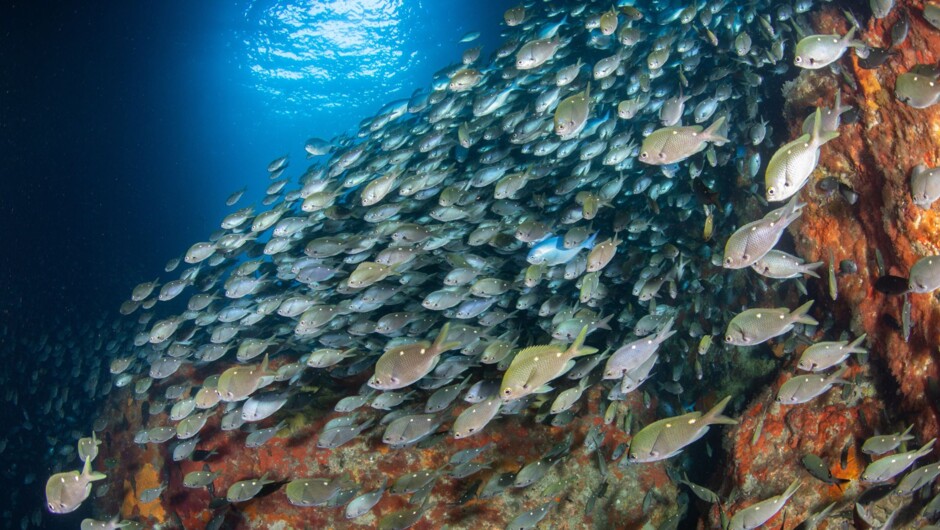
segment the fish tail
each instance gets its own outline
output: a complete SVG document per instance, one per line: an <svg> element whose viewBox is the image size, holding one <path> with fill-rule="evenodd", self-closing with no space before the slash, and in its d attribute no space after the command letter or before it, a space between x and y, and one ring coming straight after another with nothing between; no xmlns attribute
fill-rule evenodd
<svg viewBox="0 0 940 530"><path fill-rule="evenodd" d="M704 415L702 419L705 425L718 424L730 424L728 425L738 424L738 421L732 418L722 415L724 410L730 401L732 396L729 395L723 399Z"/></svg>
<svg viewBox="0 0 940 530"><path fill-rule="evenodd" d="M925 455L929 454L931 452L936 441L936 437L927 442L924 446L917 450L916 454L918 458Z"/></svg>
<svg viewBox="0 0 940 530"><path fill-rule="evenodd" d="M816 262L805 264L801 267L801 272L808 275L817 278L821 277L814 271L825 262L820 261Z"/></svg>
<svg viewBox="0 0 940 530"><path fill-rule="evenodd" d="M729 141L726 137L721 135L717 131L725 124L725 116L721 116L706 129L703 132L705 139L717 145L723 145Z"/></svg>
<svg viewBox="0 0 940 530"><path fill-rule="evenodd" d="M575 353L579 351L583 345L589 328L591 326L584 325L575 340L571 345L568 350L571 353Z"/></svg>
<svg viewBox="0 0 940 530"><path fill-rule="evenodd" d="M849 344L848 343L848 348L851 352L856 353L867 353L867 349L863 347L859 347L867 337L867 334L863 334L860 336Z"/></svg>
<svg viewBox="0 0 940 530"><path fill-rule="evenodd" d="M912 430L914 425L912 423L908 428L903 431L900 436L903 440L906 436L908 436L911 431ZM911 439L914 437L909 437L906 439Z"/></svg>
<svg viewBox="0 0 940 530"><path fill-rule="evenodd" d="M843 42L847 43L853 40L854 37L857 30L857 27L853 25L843 38L842 37Z"/></svg>
<svg viewBox="0 0 940 530"><path fill-rule="evenodd" d="M842 379L842 375L847 371L847 366L843 366L832 374L829 378L830 384L849 384L850 382L846 380Z"/></svg>
<svg viewBox="0 0 940 530"><path fill-rule="evenodd" d="M817 108L814 117L814 122L811 134L811 142L816 145L819 146L826 144L831 140L839 136L839 131L822 131L822 112L821 108Z"/></svg>
<svg viewBox="0 0 940 530"><path fill-rule="evenodd" d="M799 194L795 194L785 206L786 209L783 217L787 217L797 212L801 212L803 208L808 204L801 201L799 197Z"/></svg>
<svg viewBox="0 0 940 530"><path fill-rule="evenodd" d="M657 335L657 341L661 343L676 333L676 331L672 329L675 319L675 317L670 318Z"/></svg>
<svg viewBox="0 0 940 530"><path fill-rule="evenodd" d="M781 231L785 229L797 219L801 216L802 212L802 204L797 203L795 208L791 209L788 206L787 210L777 222L782 223Z"/></svg>
<svg viewBox="0 0 940 530"><path fill-rule="evenodd" d="M269 358L269 354L266 353L263 359L260 367L260 371L265 374L268 370Z"/></svg>
<svg viewBox="0 0 940 530"><path fill-rule="evenodd" d="M434 342L432 347L438 347L443 344L449 331L449 322L446 322L441 329L437 337Z"/></svg>
<svg viewBox="0 0 940 530"><path fill-rule="evenodd" d="M811 300L791 312L791 320L796 323L800 323L812 325L819 325L818 321L807 314L815 301Z"/></svg>
<svg viewBox="0 0 940 530"><path fill-rule="evenodd" d="M92 470L91 464L92 460L90 456L86 456L84 463L82 472L82 476L86 477L90 481L94 481L101 480L107 478L105 474Z"/></svg>
<svg viewBox="0 0 940 530"><path fill-rule="evenodd" d="M615 315L611 314L597 322L595 325L595 329L600 329L611 330L609 323L612 318Z"/></svg>
<svg viewBox="0 0 940 530"><path fill-rule="evenodd" d="M593 249L595 242L599 232L596 232L587 239L582 243L581 247L588 249ZM558 244L560 245L562 244L562 240L560 238Z"/></svg>
<svg viewBox="0 0 940 530"><path fill-rule="evenodd" d="M794 495L796 491L800 488L801 484L801 480L797 478L791 483L782 495L783 499L788 499Z"/></svg>
<svg viewBox="0 0 940 530"><path fill-rule="evenodd" d="M431 350L435 352L440 353L450 350L459 346L461 344L455 341L449 342L445 342L449 329L449 321L442 328L440 332L431 347Z"/></svg>

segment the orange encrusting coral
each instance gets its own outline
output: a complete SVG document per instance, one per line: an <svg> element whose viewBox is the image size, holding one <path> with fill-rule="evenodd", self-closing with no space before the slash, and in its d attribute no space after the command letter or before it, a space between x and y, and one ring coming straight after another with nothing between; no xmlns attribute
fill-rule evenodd
<svg viewBox="0 0 940 530"><path fill-rule="evenodd" d="M935 211L926 211L912 204L909 181L911 169L918 163L937 160L940 150L936 124L940 118L940 108L914 109L896 99L893 89L897 76L919 63L936 64L940 47L940 34L918 16L911 16L911 32L901 51L878 70L864 70L853 58L851 71L858 84L858 93L846 84L841 87L847 103L859 107L859 122L840 126L840 137L823 147L816 178L832 175L839 178L859 194L858 204L850 205L837 196L829 198L809 184L802 194L808 204L799 222L791 226L798 252L809 261L827 260L830 249L838 260L851 259L858 265L859 273L839 278L839 302L831 305L837 315L850 312L856 333L867 332L873 357L887 366L900 389L903 410L910 414L927 439L940 433L938 414L925 393L927 380L939 378L936 349L929 347L940 339L940 307L932 296L911 295L913 331L907 343L898 331L884 324L885 316L901 323L902 299L885 296L872 287L879 274L875 262L875 248L883 255L887 273L904 276L919 256L940 252L940 219ZM805 71L786 95L794 132L803 120L796 111L817 104L831 104L835 87L821 85L820 77ZM901 1L888 18L870 23L864 37L876 45L890 43L889 30L904 12ZM845 19L837 9L823 9L814 26L821 33L846 31Z"/></svg>
<svg viewBox="0 0 940 530"><path fill-rule="evenodd" d="M158 523L164 523L168 517L161 502L155 501L144 503L139 500L140 495L144 490L159 487L161 483L159 472L153 464L148 462L143 464L134 476L133 484L125 487L125 495L122 507L122 513L135 513L139 517ZM154 448L149 452L156 452Z"/></svg>

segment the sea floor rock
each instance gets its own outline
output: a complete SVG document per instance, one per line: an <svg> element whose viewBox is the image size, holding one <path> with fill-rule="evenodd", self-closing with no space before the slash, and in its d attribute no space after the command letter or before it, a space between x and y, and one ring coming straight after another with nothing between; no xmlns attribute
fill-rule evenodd
<svg viewBox="0 0 940 530"><path fill-rule="evenodd" d="M858 273L838 277L839 301L830 305L835 313L850 316L855 333L867 332L875 364L885 365L901 395L901 410L917 423L918 430L927 438L940 434L936 399L931 399L930 382L939 379L936 345L940 339L940 305L933 294L910 294L912 331L908 340L903 339L903 297L888 296L874 289L874 281L884 273L906 276L912 264L921 256L940 252L940 214L934 209L925 210L912 203L909 173L917 163L940 164L940 106L914 110L894 97L895 78L920 63L933 65L940 57L940 33L920 16L919 2L899 2L889 17L881 20L872 19L863 35L875 46L890 46L890 29L900 16L909 16L912 26L907 40L881 68L869 70L860 67L854 56L844 82L835 77L804 71L786 93L788 114L793 117L791 130L799 129L801 110L817 105L831 105L837 88L841 88L847 103L858 108L858 122L840 127L840 136L824 148L814 179L804 193L808 204L798 225L792 228L797 249L807 261L830 261L830 251L836 262L852 259L858 267ZM857 204L849 204L838 194L825 194L812 184L833 175L859 195ZM819 33L848 31L844 16L836 9L825 9L816 20ZM885 269L879 272L876 252L880 253Z"/></svg>
<svg viewBox="0 0 940 530"><path fill-rule="evenodd" d="M557 503L544 519L555 528L642 528L647 522L655 526L684 513L676 501L679 492L665 472L666 463L630 465L623 456L618 462L610 461L614 449L630 440L621 427L631 409L636 423L653 421L653 410L645 408L638 393L618 405L620 410L611 425L604 425L598 405L607 403L597 388L588 397L590 411L578 416L563 429L536 423L530 418L502 417L483 433L457 441L444 431L412 448L392 449L381 441L382 425L333 450L316 448L317 435L326 421L340 414L322 412L322 403L294 404L288 414L287 426L263 446L251 449L245 447L246 432L220 430L220 415L214 415L200 434L199 451L216 453L201 461L172 462L172 447L155 444L134 444L133 436L138 430L167 421L164 413L147 418L140 414L141 402L115 396L125 416L111 419L123 429L111 435L101 456L141 464L122 467L123 473L111 477L126 492L120 507L107 497L100 500L96 508L103 513L119 512L155 528L201 528L217 517L224 518L224 527L241 529L374 527L384 516L409 507L409 495L386 494L369 513L353 520L346 520L343 507L300 507L289 504L282 483L302 477L349 477L363 493L405 474L440 469L457 450L490 446L477 460L489 462L486 468L468 478L456 479L443 474L427 496L429 510L414 528L425 529L447 527L453 529L500 528L517 515L555 498ZM571 434L571 455L560 460L543 478L527 488L508 488L493 498L483 500L467 494L471 486L479 492L494 473L516 472ZM248 502L230 504L223 502L226 490L232 483L265 474L276 483ZM210 489L186 489L181 482L186 474L206 468L220 473ZM139 500L140 491L167 482L169 487L157 501L144 503ZM585 448L585 439L592 426L603 436L603 443L595 452ZM362 420L378 415L376 410L362 409Z"/></svg>
<svg viewBox="0 0 940 530"><path fill-rule="evenodd" d="M833 502L838 503L824 528L859 527L862 523L854 502L862 502L876 523L883 523L900 506L893 522L899 527L918 528L929 522L918 515L930 494L908 501L857 480L871 458L860 452L861 441L875 434L889 432L900 423L913 421L921 443L940 434L936 394L940 307L934 294L910 294L912 328L908 340L904 336L903 297L884 294L875 289L874 282L884 273L905 276L919 256L940 252L940 217L935 208L926 210L912 204L909 172L918 162L934 166L940 163L940 106L915 110L894 98L894 84L897 76L918 64L936 64L940 50L940 33L919 16L922 3L899 1L889 17L870 21L862 35L874 46L890 46L890 29L901 15L911 18L910 37L880 69L865 70L854 55L841 76L804 70L783 89L790 135L798 135L804 118L815 106L831 106L839 89L845 103L857 107L857 122L842 124L839 137L826 145L813 178L802 193L806 206L800 221L789 228L798 252L807 261L834 262L839 297L833 301L821 281L815 299L837 320L850 322L853 336L867 332L871 358L845 375L858 386L835 390L807 404L789 408L774 402L775 391L790 374L785 374L749 404L738 426L728 431L728 469L722 471L721 490L727 494L726 514L783 491L795 477L804 483L785 511L770 521L766 528L796 528L802 520ZM830 6L814 18L816 33L846 33L849 28L841 10ZM840 484L827 484L810 476L799 463L807 452L822 457ZM816 183L833 176L857 196L824 190ZM859 272L838 273L843 259L855 262ZM718 508L713 508L705 527L719 525Z"/></svg>

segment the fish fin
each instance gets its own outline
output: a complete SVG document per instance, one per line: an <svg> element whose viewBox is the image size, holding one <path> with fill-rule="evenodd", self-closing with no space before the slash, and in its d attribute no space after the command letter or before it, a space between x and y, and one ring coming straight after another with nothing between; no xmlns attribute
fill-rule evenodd
<svg viewBox="0 0 940 530"><path fill-rule="evenodd" d="M600 232L596 232L589 237L581 244L581 248L593 249L597 236ZM563 244L561 238L559 238L559 245ZM562 248L561 245L557 248Z"/></svg>
<svg viewBox="0 0 940 530"><path fill-rule="evenodd" d="M847 345L849 350L855 353L867 353L867 349L863 348L859 348L859 345L863 343L867 336L867 334L863 334Z"/></svg>
<svg viewBox="0 0 940 530"><path fill-rule="evenodd" d="M723 399L704 415L701 419L706 425L717 424L727 424L731 425L738 424L738 421L729 417L723 416L722 413L730 401L732 396L729 395Z"/></svg>
<svg viewBox="0 0 940 530"><path fill-rule="evenodd" d="M785 499L788 499L794 495L796 491L800 488L801 484L800 479L795 479L788 487L785 491L781 496Z"/></svg>
<svg viewBox="0 0 940 530"><path fill-rule="evenodd" d="M795 323L801 323L811 325L819 325L818 321L807 314L812 306L814 301L810 300L791 312L791 320Z"/></svg>
<svg viewBox="0 0 940 530"><path fill-rule="evenodd" d="M410 268L410 261L408 262L404 262L398 263L389 268L388 276L400 276L404 272L408 271Z"/></svg>
<svg viewBox="0 0 940 530"><path fill-rule="evenodd" d="M841 37L841 40L846 43L852 41L854 37L857 30L857 27L853 25L850 29L845 35Z"/></svg>
<svg viewBox="0 0 940 530"><path fill-rule="evenodd" d="M559 373L557 377L561 377L565 375L567 373L575 366L576 362L572 359L567 361L562 369Z"/></svg>
<svg viewBox="0 0 940 530"><path fill-rule="evenodd" d="M675 317L671 317L666 323L663 327L657 334L657 341L661 343L676 333L676 331L672 329L675 319Z"/></svg>
<svg viewBox="0 0 940 530"><path fill-rule="evenodd" d="M840 137L840 132L836 131L823 132L819 137L819 145L825 144L834 139Z"/></svg>
<svg viewBox="0 0 940 530"><path fill-rule="evenodd" d="M835 372L828 377L830 384L850 384L850 381L844 380L841 376L846 372L847 368L846 366L843 366Z"/></svg>
<svg viewBox="0 0 940 530"><path fill-rule="evenodd" d="M821 261L805 264L801 267L801 273L817 278L821 278L815 271L815 269L822 265L824 262Z"/></svg>
<svg viewBox="0 0 940 530"><path fill-rule="evenodd" d="M448 343L445 343L446 338L449 331L450 322L446 322L431 346L431 350L440 353L453 348L455 344L459 345L459 343L452 342Z"/></svg>
<svg viewBox="0 0 940 530"><path fill-rule="evenodd" d="M810 142L817 146L821 146L827 143L831 140L839 136L839 131L822 131L822 109L817 107L814 117L813 128L810 135Z"/></svg>
<svg viewBox="0 0 940 530"><path fill-rule="evenodd" d="M554 388L546 384L534 390L533 393L539 394L551 392Z"/></svg>
<svg viewBox="0 0 940 530"><path fill-rule="evenodd" d="M591 347L582 346L578 351L575 357L580 357L589 355L593 355L599 351L597 348Z"/></svg>
<svg viewBox="0 0 940 530"><path fill-rule="evenodd" d="M720 135L716 132L725 124L725 116L721 116L706 129L702 133L708 141L720 146L723 145L729 141L726 137Z"/></svg>
<svg viewBox="0 0 940 530"><path fill-rule="evenodd" d="M611 330L609 323L612 318L615 315L611 314L597 322L594 326L595 329L600 329Z"/></svg>
<svg viewBox="0 0 940 530"><path fill-rule="evenodd" d="M82 472L82 475L90 481L102 480L107 478L105 474L92 470L90 457L86 457Z"/></svg>
<svg viewBox="0 0 940 530"><path fill-rule="evenodd" d="M936 441L936 438L933 438L923 446L919 449L918 449L916 453L918 457L923 456L931 452Z"/></svg>
<svg viewBox="0 0 940 530"><path fill-rule="evenodd" d="M577 356L577 353L583 345L584 341L586 337L589 326L585 325L582 328L579 334L571 345L568 349L568 354L575 354L572 356Z"/></svg>
<svg viewBox="0 0 940 530"><path fill-rule="evenodd" d="M907 441L908 440L913 439L913 436L909 436L909 434L913 428L914 424L911 424L908 428L903 431L900 436L901 439L905 439L906 436Z"/></svg>
<svg viewBox="0 0 940 530"><path fill-rule="evenodd" d="M430 365L429 371L427 373L429 374L435 369L439 362L441 358L441 356L440 355L436 355L431 362Z"/></svg>

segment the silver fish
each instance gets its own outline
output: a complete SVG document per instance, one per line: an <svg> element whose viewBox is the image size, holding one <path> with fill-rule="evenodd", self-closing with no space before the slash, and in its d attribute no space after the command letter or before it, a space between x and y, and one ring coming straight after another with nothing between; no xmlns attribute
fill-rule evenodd
<svg viewBox="0 0 940 530"><path fill-rule="evenodd" d="M796 376L788 380L782 385L777 394L776 401L781 404L790 405L805 403L826 392L835 384L848 384L841 377L847 368L843 367L832 374L828 376L816 374Z"/></svg>
<svg viewBox="0 0 940 530"><path fill-rule="evenodd" d="M730 345L743 346L753 346L759 344L790 331L798 323L813 325L818 325L818 322L807 314L814 301L810 301L792 311L787 308L759 308L745 310L734 317L728 325L725 335L725 343Z"/></svg>
<svg viewBox="0 0 940 530"><path fill-rule="evenodd" d="M860 477L861 482L874 483L884 482L904 472L920 458L927 455L931 452L936 439L932 439L919 449L884 457L869 464Z"/></svg>

